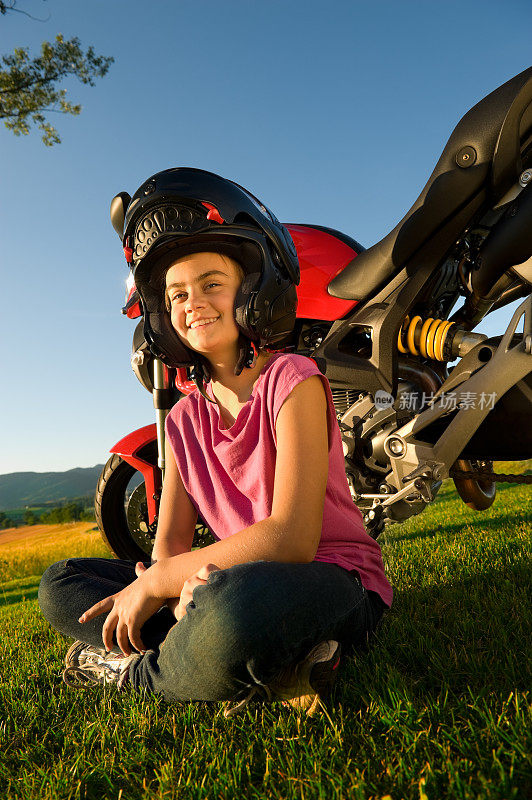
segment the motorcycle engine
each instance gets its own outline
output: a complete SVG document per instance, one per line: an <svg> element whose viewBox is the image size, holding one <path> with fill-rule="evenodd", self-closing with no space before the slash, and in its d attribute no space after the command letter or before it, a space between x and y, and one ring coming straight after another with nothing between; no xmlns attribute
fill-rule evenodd
<svg viewBox="0 0 532 800"><path fill-rule="evenodd" d="M379 505L379 499L396 491L387 479L391 472L391 466L384 449L384 443L388 436L403 425L419 411L421 400L421 392L418 386L408 381L399 381L396 399L390 395L375 398L368 393L331 389L342 438L347 476L353 500L363 514L368 533L376 539L387 522L401 521L423 510L427 503L418 497L400 501L384 508Z"/></svg>

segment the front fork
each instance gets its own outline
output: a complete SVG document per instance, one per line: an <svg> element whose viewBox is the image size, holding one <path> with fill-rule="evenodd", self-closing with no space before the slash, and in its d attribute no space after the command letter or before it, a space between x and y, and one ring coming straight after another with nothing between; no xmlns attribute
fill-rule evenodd
<svg viewBox="0 0 532 800"><path fill-rule="evenodd" d="M153 383L153 400L155 411L156 421L155 425L149 425L132 432L115 444L111 450L143 475L146 489L146 496L148 515L148 522L150 527L157 522L165 465L165 420L171 408L173 399L173 393L169 371L160 360L154 358L153 365L154 370ZM158 454L157 464L150 462L143 457L143 452L147 445L152 444L156 438Z"/></svg>
<svg viewBox="0 0 532 800"><path fill-rule="evenodd" d="M155 412L158 450L158 466L161 472L161 482L164 482L165 460L165 421L170 409L169 399L170 385L168 370L160 359L154 359L153 363L154 369L154 381L153 400Z"/></svg>

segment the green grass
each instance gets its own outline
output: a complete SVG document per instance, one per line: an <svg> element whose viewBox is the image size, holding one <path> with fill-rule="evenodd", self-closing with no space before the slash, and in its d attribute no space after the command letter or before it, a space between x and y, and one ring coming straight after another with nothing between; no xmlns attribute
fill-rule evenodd
<svg viewBox="0 0 532 800"><path fill-rule="evenodd" d="M252 707L240 717L224 719L220 704L192 703L166 705L158 699L106 689L76 693L62 684L59 676L67 643L42 620L35 600L39 576L8 576L0 586L0 676L0 797L24 800L76 798L280 798L333 798L441 800L445 798L520 800L532 797L531 630L530 571L532 492L529 486L501 486L494 507L475 514L460 503L450 482L445 484L436 502L419 517L387 530L381 538L385 563L396 592L393 609L387 614L370 651L343 662L340 681L327 711L311 721L278 704Z"/></svg>

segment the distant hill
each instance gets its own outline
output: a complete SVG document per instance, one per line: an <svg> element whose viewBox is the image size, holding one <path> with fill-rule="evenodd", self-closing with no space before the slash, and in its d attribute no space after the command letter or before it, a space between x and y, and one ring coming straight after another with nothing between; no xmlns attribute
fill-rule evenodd
<svg viewBox="0 0 532 800"><path fill-rule="evenodd" d="M58 503L94 493L103 465L97 465L90 468L77 468L62 472L49 472L45 473L31 472L18 472L0 475L0 512L22 507L41 505L49 502Z"/></svg>

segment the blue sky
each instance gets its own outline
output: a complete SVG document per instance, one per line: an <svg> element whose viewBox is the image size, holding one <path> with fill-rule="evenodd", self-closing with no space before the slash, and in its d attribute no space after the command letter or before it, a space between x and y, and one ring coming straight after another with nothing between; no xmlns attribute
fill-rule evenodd
<svg viewBox="0 0 532 800"><path fill-rule="evenodd" d="M120 190L134 191L147 176L171 166L197 166L232 178L258 195L282 220L335 226L369 246L387 233L416 199L456 122L481 97L531 64L527 35L532 26L532 9L528 0L440 2L332 0L326 4L309 0L156 0L150 3L133 0L20 0L19 6L47 20L39 23L17 13L0 18L0 53L24 45L33 50L59 32L116 59L108 75L91 89L69 81L70 99L84 105L80 118L51 115L64 141L53 148L44 148L37 133L18 138L0 128L1 171L2 387L0 398L0 472L62 470L106 461L109 447L129 431L153 421L151 398L135 378L128 363L134 323L120 315L127 272L119 240L109 222L109 200ZM487 330L499 333L509 314L503 310Z"/></svg>

